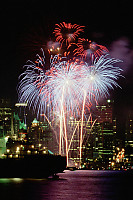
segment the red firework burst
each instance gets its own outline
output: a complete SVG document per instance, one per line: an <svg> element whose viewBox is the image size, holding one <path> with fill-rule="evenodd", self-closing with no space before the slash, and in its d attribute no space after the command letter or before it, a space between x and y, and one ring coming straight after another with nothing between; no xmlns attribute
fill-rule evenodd
<svg viewBox="0 0 133 200"><path fill-rule="evenodd" d="M75 40L78 35L79 37L80 32L84 32L83 28L85 27L83 26L82 26L75 24L72 25L71 23L67 23L63 22L59 24L55 24L56 26L55 30L52 32L55 34L56 40L57 42L61 43L61 46L65 41L67 46L70 42Z"/></svg>
<svg viewBox="0 0 133 200"><path fill-rule="evenodd" d="M74 55L77 55L83 57L81 58L86 58L88 54L89 55L92 56L93 54L95 58L98 57L99 57L104 54L108 53L108 49L105 46L96 44L95 42L90 42L92 41L87 39L81 38L78 39L77 47L74 51Z"/></svg>

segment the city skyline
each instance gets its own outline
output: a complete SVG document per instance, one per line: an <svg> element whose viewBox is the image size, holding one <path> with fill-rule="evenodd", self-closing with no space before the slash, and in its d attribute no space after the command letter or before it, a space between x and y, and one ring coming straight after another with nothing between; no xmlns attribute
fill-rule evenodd
<svg viewBox="0 0 133 200"><path fill-rule="evenodd" d="M83 131L84 135L83 148L82 162L84 167L91 169L113 169L111 168L117 169L122 167L124 162L125 168L129 168L132 164L132 158L133 154L132 150L133 144L133 116L128 114L125 124L126 128L124 131L124 136L123 140L117 133L118 129L118 121L115 116L113 112L113 101L109 99L103 104L98 105L96 110L92 113L95 115L96 122L92 121L92 118L84 120ZM2 142L3 136L10 138L7 144L7 151L11 150L14 156L18 156L16 148L20 148L20 144L25 146L26 144L32 146L32 150L39 148L40 150L47 149L47 151L51 153L58 154L58 147L53 130L56 131L56 126L51 127L49 123L45 120L41 119L37 121L35 118L29 125L26 124L25 117L29 117L25 109L21 107L21 111L17 108L12 108L9 101L2 99L0 101L0 141ZM70 161L74 161L76 167L79 167L79 138L81 127L81 121L73 118L69 119L70 128L77 131L73 138L72 143L70 147L69 158L69 164L74 165ZM78 125L77 129L74 128ZM92 126L93 122L95 124ZM29 148L27 145L27 149Z"/></svg>

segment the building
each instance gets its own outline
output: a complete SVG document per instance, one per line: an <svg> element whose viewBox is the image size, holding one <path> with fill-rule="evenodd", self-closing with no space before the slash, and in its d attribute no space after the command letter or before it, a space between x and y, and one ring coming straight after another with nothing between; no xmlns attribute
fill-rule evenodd
<svg viewBox="0 0 133 200"><path fill-rule="evenodd" d="M1 158L4 153L5 153L6 149L7 136L11 136L13 134L12 129L11 122L12 124L12 114L13 114L10 101L9 99L0 99L0 156Z"/></svg>
<svg viewBox="0 0 133 200"><path fill-rule="evenodd" d="M87 138L88 138L86 143L84 147L83 158L83 162L86 163L92 164L92 168L94 167L96 168L103 167L107 168L109 163L114 159L115 149L115 145L116 125L116 121L117 120L113 119L113 103L111 100L107 100L104 104L96 106L95 117L96 120L94 125L91 131L86 133L88 134Z"/></svg>
<svg viewBox="0 0 133 200"><path fill-rule="evenodd" d="M128 114L126 122L125 138L125 158L129 159L128 160L128 163L129 167L133 166L133 113L131 110Z"/></svg>
<svg viewBox="0 0 133 200"><path fill-rule="evenodd" d="M0 99L0 137L6 136L9 135L13 134L11 132L11 124L12 110L10 100L6 99Z"/></svg>
<svg viewBox="0 0 133 200"><path fill-rule="evenodd" d="M55 139L53 133L49 124L47 121L42 121L44 122L38 121L35 117L34 119L31 123L31 125L32 126L28 127L28 141L32 143L36 147L40 147L40 148L45 146L46 147L50 150L48 151L54 152L52 153L57 153L57 142L56 144Z"/></svg>
<svg viewBox="0 0 133 200"><path fill-rule="evenodd" d="M23 120L20 119L17 111L15 107L12 106L10 100L8 99L0 99L0 138L9 137L15 140L18 139L22 139L22 135L24 138L24 134L27 133L27 126L24 122L24 118Z"/></svg>
<svg viewBox="0 0 133 200"><path fill-rule="evenodd" d="M2 158L2 156L6 151L6 138L2 137L1 139L0 137L0 158Z"/></svg>
<svg viewBox="0 0 133 200"><path fill-rule="evenodd" d="M68 124L69 130L69 134L70 136L68 137L69 151L69 156L70 160L75 161L73 162L78 163L79 161L79 147L80 133L81 121L78 120L71 117L69 120Z"/></svg>
<svg viewBox="0 0 133 200"><path fill-rule="evenodd" d="M99 166L103 166L107 168L108 164L113 160L115 151L115 145L116 125L116 121L113 117L113 103L111 100L107 100L104 104L96 106L96 108L95 112L88 116L89 117L84 118L83 127L83 135L82 156L82 164L85 165L91 165L92 163L92 167L93 169L94 165ZM79 150L81 126L81 120L71 119L70 118L69 125L70 129L69 133L72 135L74 133L73 139L69 151L69 156L75 163L79 163ZM70 139L68 142L70 143Z"/></svg>

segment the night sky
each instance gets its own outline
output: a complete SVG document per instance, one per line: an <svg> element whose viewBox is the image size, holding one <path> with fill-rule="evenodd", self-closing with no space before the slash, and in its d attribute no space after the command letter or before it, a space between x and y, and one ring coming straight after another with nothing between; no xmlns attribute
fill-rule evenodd
<svg viewBox="0 0 133 200"><path fill-rule="evenodd" d="M88 38L101 44L106 46L114 57L119 58L123 60L122 67L124 71L123 74L126 77L118 81L122 85L122 89L116 89L112 96L115 100L115 106L118 108L120 115L124 112L132 108L133 96L133 57L133 18L132 5L127 5L128 1L121 1L120 3L116 1L80 1L82 2L74 1L49 1L49 2L37 0L23 1L25 0L21 0L17 1L3 1L0 10L0 48L0 73L0 83L1 87L0 93L0 97L10 97L14 103L17 101L17 94L16 89L18 81L18 77L23 70L23 66L28 59L35 61L35 57L39 50L44 45L53 37L52 32L54 29L54 24L59 23L64 21L86 26L85 30L84 37Z"/></svg>

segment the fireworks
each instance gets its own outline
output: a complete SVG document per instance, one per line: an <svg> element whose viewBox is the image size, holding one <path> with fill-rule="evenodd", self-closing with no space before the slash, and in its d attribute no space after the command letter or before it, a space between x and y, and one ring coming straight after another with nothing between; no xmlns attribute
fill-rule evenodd
<svg viewBox="0 0 133 200"><path fill-rule="evenodd" d="M118 86L118 83L116 81L120 75L121 69L112 65L115 63L120 62L120 60L107 57L108 56L101 56L98 60L95 59L90 67L86 62L79 64L76 62L72 62L61 60L62 59L57 60L57 56L54 57L51 63L51 69L44 71L44 57L40 57L38 54L38 58L34 63L29 60L29 64L25 65L27 68L24 73L21 74L20 78L21 80L19 84L18 90L19 92L20 102L27 102L35 111L38 110L38 113L43 113L47 109L47 103L54 112L59 112L61 106L61 102L60 100L63 94L63 98L65 109L68 113L76 114L80 112L80 106L83 101L84 96L84 92L86 93L88 101L86 104L94 99L97 101L103 96L109 95L109 89L113 89L113 86ZM40 64L43 68L39 67ZM45 104L45 109L43 108Z"/></svg>
<svg viewBox="0 0 133 200"><path fill-rule="evenodd" d="M71 42L76 39L77 35L78 37L80 33L84 31L83 30L84 26L80 26L76 24L72 25L71 23L67 23L63 22L59 24L56 24L56 27L53 33L55 34L56 40L57 42L61 43L61 45L65 42L67 46L70 42Z"/></svg>
<svg viewBox="0 0 133 200"><path fill-rule="evenodd" d="M108 49L104 46L96 44L95 42L90 42L92 41L84 38L79 38L78 40L77 47L74 51L74 55L77 55L83 57L81 58L86 58L88 55L91 56L93 55L95 58L99 57L104 54L108 53Z"/></svg>
<svg viewBox="0 0 133 200"><path fill-rule="evenodd" d="M46 76L44 73L43 69L35 65L37 64L30 61L28 62L30 63L24 66L27 68L24 73L23 72L19 78L21 79L19 83L18 89L19 101L22 102L27 102L27 103L30 108L32 107L35 113L37 110L37 117L39 114L40 108L41 110L45 110L44 107L44 102L42 102L42 98L41 89L39 89L39 86L44 84L45 80L46 80ZM40 63L42 64L42 59L39 59L39 62L38 61L38 60L35 62Z"/></svg>
<svg viewBox="0 0 133 200"><path fill-rule="evenodd" d="M27 102L29 106L29 107L33 107L34 111L38 110L38 114L46 111L47 105L55 112L59 112L61 106L61 102L60 100L63 94L63 103L67 111L68 113L68 111L73 113L76 107L78 108L79 104L78 102L80 98L79 84L81 79L80 74L81 66L76 63L58 60L57 56L54 57L51 63L51 68L48 70L44 71L44 64L42 68L38 66L40 64L42 67L42 60L45 59L39 56L38 55L39 58L34 63L30 61L29 60L28 64L24 66L27 68L24 73L21 74L20 79L18 90L19 96L19 101L22 102Z"/></svg>
<svg viewBox="0 0 133 200"><path fill-rule="evenodd" d="M56 110L59 110L61 103L60 101L61 97L63 98L65 109L66 107L67 112L74 112L75 107L78 107L78 101L80 98L79 85L79 81L80 77L79 76L79 72L81 67L79 66L75 63L70 63L66 61L60 61L60 62L56 64L54 68L51 68L49 72L50 74L49 80L47 82L47 87L49 88L49 92L51 95L52 103L54 103L53 108L56 108ZM77 101L77 102L75 105L73 104ZM45 91L41 93L45 93ZM62 96L63 95L63 97Z"/></svg>
<svg viewBox="0 0 133 200"><path fill-rule="evenodd" d="M99 58L100 59L95 58L94 61L92 58L92 65L90 66L86 63L84 70L84 75L82 83L83 84L82 87L84 91L86 91L88 97L89 97L90 102L94 97L96 101L103 97L107 97L108 94L109 96L109 90L114 88L114 86L117 87L119 86L117 82L116 81L121 75L121 71L122 71L119 67L115 67L114 64L122 61L118 60L120 59L109 58L108 55L104 55Z"/></svg>
<svg viewBox="0 0 133 200"><path fill-rule="evenodd" d="M76 39L83 30L84 26L80 26L76 24L73 25L70 23L61 22L63 23L57 24L54 31L56 39L56 42L51 42L47 43L50 55L54 49L56 56L51 55L49 69L45 70L45 57L43 49L42 52L42 56L37 54L37 58L36 62L28 61L26 65L25 64L26 70L19 76L20 80L18 88L19 100L21 102L26 102L31 109L31 106L38 117L43 114L48 122L52 119L59 119L59 135L56 135L59 146L59 153L65 152L68 158L70 146L71 146L74 135L76 132L77 126L75 127L74 132L67 132L68 128L68 123L71 117L78 119L81 125L79 139L80 137L80 163L82 156L82 146L84 138L83 127L84 118L86 114L86 109L90 114L90 109L93 102L98 103L100 98L108 96L110 89L114 89L114 87L119 87L117 80L121 75L121 69L113 65L121 61L120 60L109 57L107 48L85 39L79 39L77 44L75 43L77 48L73 50L74 58L62 57L59 53L64 43L67 47L73 44L72 42ZM87 62L86 58L88 54L90 55L91 65ZM63 149L65 144L65 150Z"/></svg>

